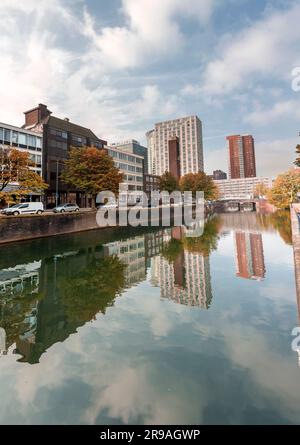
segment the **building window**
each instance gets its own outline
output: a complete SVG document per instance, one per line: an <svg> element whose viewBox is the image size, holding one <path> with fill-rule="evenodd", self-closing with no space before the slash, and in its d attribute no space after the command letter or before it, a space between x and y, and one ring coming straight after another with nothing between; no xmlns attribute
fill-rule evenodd
<svg viewBox="0 0 300 445"><path fill-rule="evenodd" d="M10 146L11 140L11 131L7 129L4 129L4 142L9 144Z"/></svg>
<svg viewBox="0 0 300 445"><path fill-rule="evenodd" d="M27 138L28 142L28 146L35 148L36 148L36 137L34 136L28 135Z"/></svg>
<svg viewBox="0 0 300 445"><path fill-rule="evenodd" d="M18 142L18 132L14 131L12 131L12 144L16 146L17 146Z"/></svg>
<svg viewBox="0 0 300 445"><path fill-rule="evenodd" d="M23 148L27 146L27 138L26 136L28 135L21 133L19 133L18 138L19 145L23 147Z"/></svg>

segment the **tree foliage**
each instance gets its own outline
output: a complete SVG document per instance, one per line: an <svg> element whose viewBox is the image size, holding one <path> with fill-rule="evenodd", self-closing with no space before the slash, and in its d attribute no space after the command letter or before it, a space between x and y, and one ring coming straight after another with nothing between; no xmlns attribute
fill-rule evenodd
<svg viewBox="0 0 300 445"><path fill-rule="evenodd" d="M70 148L69 157L65 162L64 169L61 175L61 178L64 182L84 191L93 197L93 204L95 204L95 199L98 193L105 191L112 191L117 197L119 192L119 185L123 180L123 175L115 165L113 159L109 156L105 150L100 150L93 147L85 147L81 148Z"/></svg>
<svg viewBox="0 0 300 445"><path fill-rule="evenodd" d="M198 253L206 257L210 256L213 251L217 249L219 237L220 229L221 231L222 222L220 217L214 217L206 222L202 236L198 237L184 237L184 246L187 251L194 253Z"/></svg>
<svg viewBox="0 0 300 445"><path fill-rule="evenodd" d="M190 173L184 176L180 180L180 189L182 192L189 191L193 192L193 196L195 197L198 190L204 192L204 196L205 200L209 200L210 201L218 199L219 195L219 191L217 186L214 182L212 178L207 175L203 172L196 173Z"/></svg>
<svg viewBox="0 0 300 445"><path fill-rule="evenodd" d="M173 263L183 250L183 245L181 241L176 239L172 238L167 244L163 246L162 253L162 255L170 264Z"/></svg>
<svg viewBox="0 0 300 445"><path fill-rule="evenodd" d="M122 293L125 288L125 271L127 266L116 256L109 256L100 260L94 259L88 268L80 272L70 279L65 279L61 285L61 291L62 301L69 321L75 322L81 324L93 319L99 311L105 314L107 307L112 306L116 297Z"/></svg>
<svg viewBox="0 0 300 445"><path fill-rule="evenodd" d="M272 187L269 191L267 195L269 202L275 206L280 209L284 209L289 208L290 204L296 201L297 195L300 191L300 169L291 170L279 175L275 181Z"/></svg>
<svg viewBox="0 0 300 445"><path fill-rule="evenodd" d="M159 188L160 192L165 191L171 193L178 190L179 188L178 182L175 176L171 174L172 173L166 171L159 179Z"/></svg>
<svg viewBox="0 0 300 445"><path fill-rule="evenodd" d="M0 148L0 163L1 167L0 186L0 200L3 202L10 202L14 200L18 200L22 197L32 193L40 193L49 187L48 186L41 177L41 176L29 168L34 166L34 163L30 160L28 152L21 152L21 150ZM9 184L14 183L14 189L9 191L6 190Z"/></svg>
<svg viewBox="0 0 300 445"><path fill-rule="evenodd" d="M263 198L268 195L269 189L264 183L260 183L258 184L257 184L254 190L253 195L254 193L254 198Z"/></svg>
<svg viewBox="0 0 300 445"><path fill-rule="evenodd" d="M300 147L299 143L296 147L296 151L297 157L294 163L297 167L300 167Z"/></svg>

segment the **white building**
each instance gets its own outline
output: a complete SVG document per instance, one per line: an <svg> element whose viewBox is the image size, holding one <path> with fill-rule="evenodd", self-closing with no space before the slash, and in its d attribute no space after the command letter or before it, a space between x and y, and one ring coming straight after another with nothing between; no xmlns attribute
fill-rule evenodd
<svg viewBox="0 0 300 445"><path fill-rule="evenodd" d="M33 166L29 168L34 171L40 175L42 175L42 146L43 148L42 134L38 134L35 132L30 131L17 127L6 124L0 123L0 148L15 149L25 152L29 153L29 157L33 164Z"/></svg>
<svg viewBox="0 0 300 445"><path fill-rule="evenodd" d="M113 158L116 166L124 175L124 181L121 185L122 192L137 192L134 194L138 197L142 195L143 191L143 181L144 177L143 170L143 166L144 158L139 155L127 153L115 148L110 146L107 149L108 154Z"/></svg>
<svg viewBox="0 0 300 445"><path fill-rule="evenodd" d="M144 158L144 172L148 174L148 152L147 148L141 145L137 140L133 139L125 141L124 141L111 144L112 147L119 150L124 152L141 156Z"/></svg>
<svg viewBox="0 0 300 445"><path fill-rule="evenodd" d="M269 188L272 186L272 179L265 177L256 177L252 178L233 179L223 180L214 180L215 184L218 186L220 194L219 200L238 199L252 199L253 197L254 191L257 185L263 184Z"/></svg>
<svg viewBox="0 0 300 445"><path fill-rule="evenodd" d="M175 137L179 137L180 155L180 168L181 176L190 173L196 173L203 170L203 151L202 124L200 120L197 116L188 116L190 117L180 118L155 124L155 128L147 133L148 156L149 172L155 175L161 175L169 170L169 140Z"/></svg>

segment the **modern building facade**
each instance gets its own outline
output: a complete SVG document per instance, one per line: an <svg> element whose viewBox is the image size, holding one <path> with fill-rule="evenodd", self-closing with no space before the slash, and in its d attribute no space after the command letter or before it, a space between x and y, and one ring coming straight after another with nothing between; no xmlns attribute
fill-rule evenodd
<svg viewBox="0 0 300 445"><path fill-rule="evenodd" d="M249 135L234 135L232 136L227 136L228 146L229 179L249 178L256 177L256 167L255 152L254 141L253 136Z"/></svg>
<svg viewBox="0 0 300 445"><path fill-rule="evenodd" d="M122 185L122 191L127 191L143 193L143 184L144 180L143 167L144 158L140 155L130 154L122 151L113 147L109 146L106 150L109 155L114 159L115 165L124 175L124 181Z"/></svg>
<svg viewBox="0 0 300 445"><path fill-rule="evenodd" d="M136 155L141 156L144 158L144 172L148 174L149 169L148 164L148 152L147 148L143 146L136 140L132 139L132 140L116 143L111 144L112 147L124 152Z"/></svg>
<svg viewBox="0 0 300 445"><path fill-rule="evenodd" d="M226 180L227 178L227 174L221 170L215 170L213 173L212 178L215 180Z"/></svg>
<svg viewBox="0 0 300 445"><path fill-rule="evenodd" d="M34 165L30 166L30 169L41 175L42 175L42 165L43 145L43 141L42 134L38 135L34 132L25 130L21 128L6 124L0 123L0 147L10 149L14 148L29 154L29 159Z"/></svg>
<svg viewBox="0 0 300 445"><path fill-rule="evenodd" d="M148 149L149 167L152 174L160 176L170 169L169 145L169 141L177 137L179 141L179 145L180 175L182 176L188 173L196 173L203 170L203 149L202 126L200 119L196 116L191 116L163 122L155 124L155 129L146 133Z"/></svg>
<svg viewBox="0 0 300 445"><path fill-rule="evenodd" d="M224 180L218 180L214 182L218 186L220 195L219 198L220 200L241 199L252 199L253 197L254 191L257 185L262 184L269 188L272 186L272 179L265 177L257 177L253 178L234 179Z"/></svg>
<svg viewBox="0 0 300 445"><path fill-rule="evenodd" d="M0 123L0 148L7 149L16 149L22 152L27 152L29 156L30 164L29 168L38 174L42 176L43 150L43 139L42 134L38 134L34 132L30 131L14 126L2 123ZM11 191L17 185L12 184L8 185ZM36 196L30 196L30 199L41 199L38 195ZM1 182L1 176L0 178L0 184Z"/></svg>
<svg viewBox="0 0 300 445"><path fill-rule="evenodd" d="M49 188L46 192L45 203L49 206L53 206L58 203L75 202L82 207L86 207L90 205L90 201L85 192L81 191L69 186L61 181L59 177L63 169L64 162L67 158L70 147L79 147L88 146L103 149L107 144L107 142L99 138L89 129L71 122L68 118L62 119L52 116L52 112L48 109L46 105L40 104L37 107L25 112L25 119L24 130L29 130L35 134L37 133L43 136L43 162L42 175L45 181L49 184Z"/></svg>

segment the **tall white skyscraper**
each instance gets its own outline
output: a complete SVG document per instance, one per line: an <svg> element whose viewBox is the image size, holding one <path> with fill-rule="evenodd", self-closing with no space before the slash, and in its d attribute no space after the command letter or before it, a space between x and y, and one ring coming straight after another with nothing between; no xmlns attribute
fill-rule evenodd
<svg viewBox="0 0 300 445"><path fill-rule="evenodd" d="M182 176L188 173L196 173L204 170L203 157L202 123L197 116L188 116L190 117L180 118L155 124L154 130L147 132L148 154L150 174L161 175L169 170L169 141L175 137L179 138L180 157L179 161L180 165L180 172Z"/></svg>

